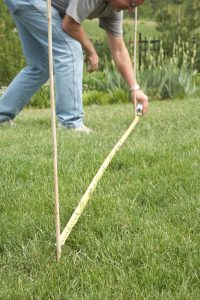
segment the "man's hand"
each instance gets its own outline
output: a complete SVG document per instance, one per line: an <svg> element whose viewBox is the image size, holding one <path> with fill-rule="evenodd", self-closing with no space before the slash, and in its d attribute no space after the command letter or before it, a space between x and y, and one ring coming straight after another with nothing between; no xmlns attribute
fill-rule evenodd
<svg viewBox="0 0 200 300"><path fill-rule="evenodd" d="M89 63L89 66L87 70L88 72L92 72L98 70L99 57L98 56L96 52L97 51L93 51L93 52L86 53L86 57L85 61Z"/></svg>
<svg viewBox="0 0 200 300"><path fill-rule="evenodd" d="M136 112L137 104L142 104L143 106L143 114L146 114L148 110L148 98L147 96L142 90L138 89L139 90L131 91L131 99L134 105L135 110Z"/></svg>

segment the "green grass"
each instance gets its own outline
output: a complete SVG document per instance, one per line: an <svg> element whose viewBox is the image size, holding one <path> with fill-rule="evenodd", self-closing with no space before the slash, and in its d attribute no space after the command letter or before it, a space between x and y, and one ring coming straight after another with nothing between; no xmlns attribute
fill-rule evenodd
<svg viewBox="0 0 200 300"><path fill-rule="evenodd" d="M85 20L83 24L86 31L88 35L91 39L96 40L100 39L106 35L105 31L99 28L97 19L93 19L95 20ZM156 23L153 21L143 20L139 20L138 23L138 32L141 32L144 39L145 35L149 40L150 36L152 39L154 36L158 37L158 33L156 30ZM125 38L128 39L130 38L133 39L134 30L133 25L134 27L134 21L129 18L125 19L124 20L124 26L123 24L125 34Z"/></svg>
<svg viewBox="0 0 200 300"><path fill-rule="evenodd" d="M138 20L138 33L141 33L142 35L142 39L144 39L145 38L149 40L154 37L158 37L159 34L157 30L156 29L156 22L154 21L142 20ZM126 39L129 38L133 40L134 36L134 21L129 18L124 20L124 24L125 36Z"/></svg>
<svg viewBox="0 0 200 300"><path fill-rule="evenodd" d="M92 20L85 20L83 23L84 29L86 30L87 34L89 37L90 38L94 40L97 40L102 38L105 37L106 34L104 30L100 28L99 27L98 23L99 23L98 19L94 19Z"/></svg>
<svg viewBox="0 0 200 300"><path fill-rule="evenodd" d="M160 299L199 299L200 291L200 228L199 224L200 212L200 175L199 171L200 163L199 99L189 99L184 101L152 102L149 115L141 120L121 150L117 153L108 169L101 180L80 220L72 232L67 243L63 249L63 255L59 265L55 261L55 254L54 250L55 236L53 212L53 187L51 151L50 110L26 110L17 119L18 126L14 128L0 128L0 193L1 197L0 206L0 299L84 299L89 300L106 299ZM111 105L86 107L86 124L94 130L93 134L86 136L68 132L58 131L59 181L61 212L61 223L63 228L97 170L109 152L132 121L130 105Z"/></svg>

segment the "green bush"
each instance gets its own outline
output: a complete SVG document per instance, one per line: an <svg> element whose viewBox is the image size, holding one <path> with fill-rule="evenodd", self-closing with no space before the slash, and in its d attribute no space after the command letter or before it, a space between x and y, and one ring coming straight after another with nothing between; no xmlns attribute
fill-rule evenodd
<svg viewBox="0 0 200 300"><path fill-rule="evenodd" d="M149 50L146 56L146 60L143 64L141 68L140 72L138 72L138 79L142 88L146 91L150 98L162 99L166 99L181 98L188 97L197 93L198 89L197 75L197 71L194 67L194 63L196 56L196 49L195 44L192 50L187 42L181 42L179 39L178 43L174 43L172 57L169 58L164 55L164 51L161 42L160 52L155 55Z"/></svg>
<svg viewBox="0 0 200 300"><path fill-rule="evenodd" d="M105 93L101 91L95 90L90 90L92 91L88 91L88 92L83 94L83 101L84 105L99 104L103 104L105 100Z"/></svg>
<svg viewBox="0 0 200 300"><path fill-rule="evenodd" d="M197 92L198 88L195 81L195 72L188 67L187 66L179 68L170 64L160 67L158 66L153 69L148 69L144 71L140 72L139 80L141 84L142 89L146 91L150 98L159 99L164 99L183 98L188 97L193 95Z"/></svg>
<svg viewBox="0 0 200 300"><path fill-rule="evenodd" d="M106 61L104 67L103 71L100 71L89 74L85 73L84 75L83 82L84 91L91 90L99 90L105 92L115 91L117 89L125 89L126 85L120 74L114 65L113 61L110 62Z"/></svg>
<svg viewBox="0 0 200 300"><path fill-rule="evenodd" d="M84 105L99 104L105 104L122 103L126 103L130 97L127 91L122 89L116 89L116 90L108 92L105 92L96 90L88 91L88 92L83 94L83 101Z"/></svg>
<svg viewBox="0 0 200 300"><path fill-rule="evenodd" d="M199 19L200 11L200 4L199 0L187 1L177 0L170 4L164 3L163 7L157 12L156 17L157 24L157 29L162 35L163 44L165 51L168 56L173 56L173 46L178 40L184 43L189 43L188 52L188 56L193 56L193 52L194 38L196 41L196 50L197 54L194 61L195 66L200 72L200 45L199 40L200 18Z"/></svg>
<svg viewBox="0 0 200 300"><path fill-rule="evenodd" d="M0 0L0 86L8 85L12 78L24 67L25 63L22 53L21 45L18 36L15 26L14 22L9 14L8 10L2 0Z"/></svg>
<svg viewBox="0 0 200 300"><path fill-rule="evenodd" d="M101 71L95 71L97 72L93 73L84 72L83 81L83 92L85 93L91 91L100 89L99 88L99 82L104 81L104 73Z"/></svg>
<svg viewBox="0 0 200 300"><path fill-rule="evenodd" d="M30 107L36 107L41 109L44 108L50 108L50 90L48 82L47 84L43 85L41 89L34 95L30 102L27 106Z"/></svg>

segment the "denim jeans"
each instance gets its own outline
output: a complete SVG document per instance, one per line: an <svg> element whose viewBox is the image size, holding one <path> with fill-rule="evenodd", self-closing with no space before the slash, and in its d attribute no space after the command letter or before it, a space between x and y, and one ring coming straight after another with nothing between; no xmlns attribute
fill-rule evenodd
<svg viewBox="0 0 200 300"><path fill-rule="evenodd" d="M6 120L14 119L17 115L30 100L31 98L49 78L48 55L48 37L47 14L47 2L43 0L4 0L9 9L15 22L22 45L24 55L26 59L27 65L14 79L10 84L5 92L0 99L0 123ZM82 126L83 122L82 91L83 57L82 48L79 42L63 32L61 24L62 20L57 10L52 7L52 31L54 66L56 94L56 112L59 122L65 126L70 128Z"/></svg>

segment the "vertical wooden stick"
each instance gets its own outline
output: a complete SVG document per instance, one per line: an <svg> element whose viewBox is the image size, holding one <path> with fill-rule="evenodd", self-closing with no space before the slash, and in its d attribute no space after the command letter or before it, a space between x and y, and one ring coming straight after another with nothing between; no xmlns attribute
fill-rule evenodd
<svg viewBox="0 0 200 300"><path fill-rule="evenodd" d="M137 61L137 13L138 11L136 6L135 11L135 16L134 33L134 67L133 65L134 78L136 81L137 71L137 65L136 67ZM137 105L136 92L137 92L135 88L134 93L134 102L135 112L135 116L137 113L137 107L136 103Z"/></svg>
<svg viewBox="0 0 200 300"><path fill-rule="evenodd" d="M53 154L54 176L54 211L55 215L56 237L56 255L57 261L59 261L61 257L61 252L60 231L60 222L59 201L58 180L58 176L57 155L57 147L56 126L55 105L54 83L53 59L52 42L52 29L51 8L51 0L47 0L47 7L48 29L48 41L49 63L50 85L51 110L51 120L52 136Z"/></svg>

